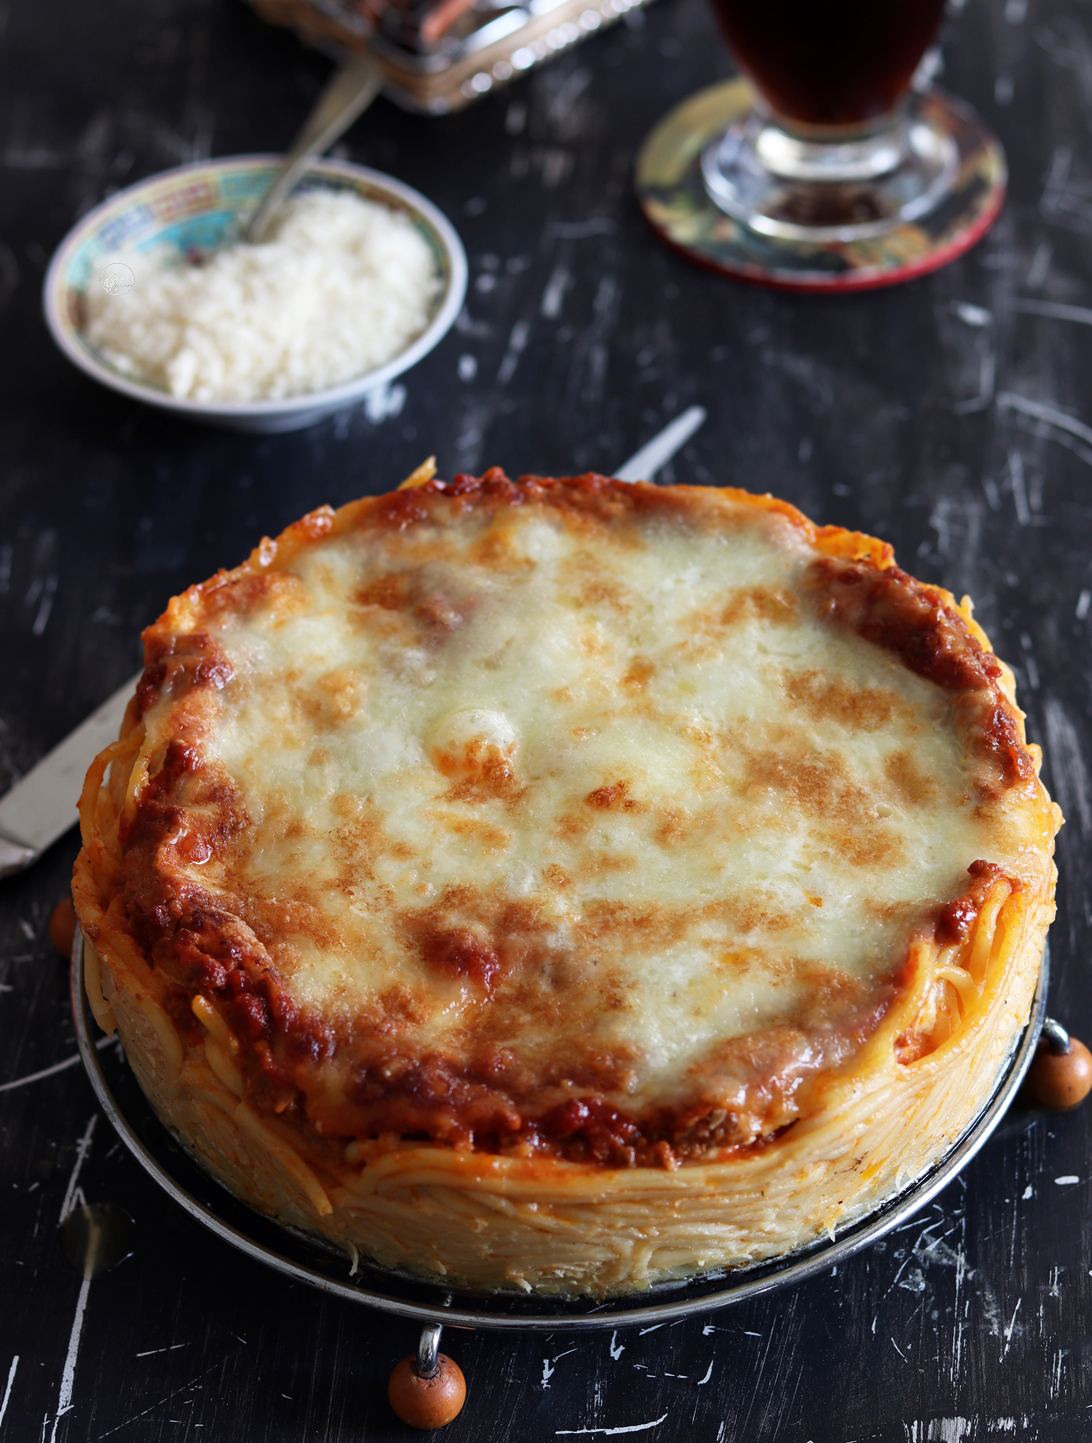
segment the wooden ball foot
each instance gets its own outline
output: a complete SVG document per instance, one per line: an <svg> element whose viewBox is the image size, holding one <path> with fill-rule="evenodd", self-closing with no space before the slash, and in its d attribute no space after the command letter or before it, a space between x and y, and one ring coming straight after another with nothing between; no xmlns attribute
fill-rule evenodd
<svg viewBox="0 0 1092 1443"><path fill-rule="evenodd" d="M414 1428L424 1430L441 1428L453 1421L464 1405L466 1394L465 1379L459 1366L446 1355L437 1354L436 1370L431 1377L421 1375L417 1370L417 1358L410 1354L399 1362L391 1374L388 1386L388 1396L392 1409L401 1421Z"/></svg>
<svg viewBox="0 0 1092 1443"><path fill-rule="evenodd" d="M1051 1019L1045 1019L1041 1038L1024 1083L1024 1091L1033 1104L1054 1111L1068 1110L1077 1106L1092 1090L1092 1052L1076 1038L1070 1038L1065 1029Z"/></svg>
<svg viewBox="0 0 1092 1443"><path fill-rule="evenodd" d="M71 897L65 897L55 907L50 917L48 928L50 939L59 954L67 960L71 954L76 924L76 917Z"/></svg>

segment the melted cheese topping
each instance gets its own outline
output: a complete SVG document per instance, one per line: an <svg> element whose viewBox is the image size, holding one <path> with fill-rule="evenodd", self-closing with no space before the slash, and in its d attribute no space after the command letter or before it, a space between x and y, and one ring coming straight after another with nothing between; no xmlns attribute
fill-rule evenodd
<svg viewBox="0 0 1092 1443"><path fill-rule="evenodd" d="M205 763L230 779L245 824L236 843L183 870L242 916L267 947L282 984L305 1013L327 1019L344 1039L388 1035L416 1057L438 1055L502 1078L510 1094L549 1104L589 1087L633 1111L734 1097L755 1067L756 1038L779 1038L777 1067L800 1072L841 1062L873 1026L915 930L930 927L937 907L966 892L968 864L983 857L1019 874L1020 838L1003 825L1004 799L990 802L949 694L888 652L821 616L805 582L816 551L787 519L726 506L716 526L639 512L609 524L546 506L465 507L434 498L428 518L408 528L360 528L308 546L246 593L212 592L200 622L235 673L207 702L200 746ZM308 1093L311 1121L336 1129L335 1084ZM146 717L152 748L171 735L173 702L165 695ZM328 1065L344 1085L345 1052Z"/></svg>

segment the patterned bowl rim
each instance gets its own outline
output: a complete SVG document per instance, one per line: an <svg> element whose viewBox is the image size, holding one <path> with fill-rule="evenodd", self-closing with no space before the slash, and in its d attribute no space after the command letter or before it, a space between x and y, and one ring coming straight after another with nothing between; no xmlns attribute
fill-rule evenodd
<svg viewBox="0 0 1092 1443"><path fill-rule="evenodd" d="M173 188L204 175L224 175L280 165L281 156L257 154L196 162L152 175L113 195L82 217L64 238L51 259L43 286L43 310L52 337L67 358L92 378L118 392L181 415L199 418L274 418L304 411L333 410L357 401L412 366L436 346L454 323L465 297L468 270L465 252L456 230L435 205L411 187L384 173L349 162L327 159L315 161L304 179L325 178L348 182L351 188L365 185L430 231L434 250L441 256L446 290L426 329L407 347L383 365L334 387L270 400L205 402L177 396L118 373L91 347L74 324L69 308L72 263L83 246L96 232L152 192Z"/></svg>

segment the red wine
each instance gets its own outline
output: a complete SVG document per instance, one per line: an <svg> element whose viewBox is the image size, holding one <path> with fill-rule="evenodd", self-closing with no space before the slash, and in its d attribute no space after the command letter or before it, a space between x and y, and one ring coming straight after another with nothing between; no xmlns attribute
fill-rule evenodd
<svg viewBox="0 0 1092 1443"><path fill-rule="evenodd" d="M909 85L913 73L938 28L945 0L713 0L714 10L731 51L777 114L785 119L810 125L833 126L861 124L890 112Z"/></svg>

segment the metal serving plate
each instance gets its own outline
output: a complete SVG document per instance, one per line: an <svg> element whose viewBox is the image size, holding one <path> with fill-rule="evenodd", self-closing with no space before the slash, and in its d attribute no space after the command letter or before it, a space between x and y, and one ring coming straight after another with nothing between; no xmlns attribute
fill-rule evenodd
<svg viewBox="0 0 1092 1443"><path fill-rule="evenodd" d="M604 1301L448 1291L407 1275L372 1267L361 1261L352 1274L345 1253L272 1221L243 1204L193 1162L155 1116L119 1048L96 1046L84 984L82 936L77 932L72 956L71 997L80 1053L98 1100L119 1136L150 1176L193 1218L244 1253L290 1277L352 1301L425 1323L503 1329L589 1329L667 1320L717 1309L821 1274L892 1230L931 1201L970 1161L1001 1122L1034 1055L1044 1017L1050 953L1044 955L1030 1020L1009 1058L992 1098L955 1146L940 1161L890 1201L828 1239L774 1261L744 1269L720 1270L683 1283L655 1285L646 1293Z"/></svg>

